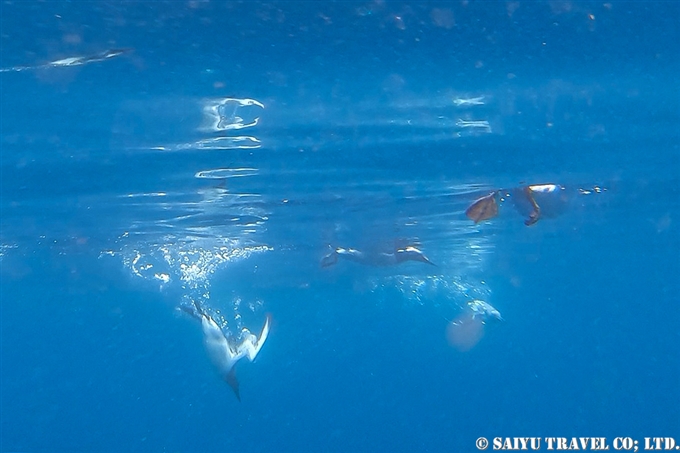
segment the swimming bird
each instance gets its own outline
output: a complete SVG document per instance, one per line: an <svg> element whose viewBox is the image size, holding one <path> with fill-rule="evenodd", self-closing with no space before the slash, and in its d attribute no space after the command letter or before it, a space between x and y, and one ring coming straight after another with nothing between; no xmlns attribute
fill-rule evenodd
<svg viewBox="0 0 680 453"><path fill-rule="evenodd" d="M494 307L488 303L484 301L480 300L472 300L467 302L467 305L473 319L479 318L484 323L491 318L494 318L503 321L500 312Z"/></svg>
<svg viewBox="0 0 680 453"><path fill-rule="evenodd" d="M495 191L485 196L478 199L467 208L465 212L466 216L476 223L496 217L498 214L498 203L497 199L500 191Z"/></svg>
<svg viewBox="0 0 680 453"><path fill-rule="evenodd" d="M503 201L508 198L512 199L517 210L527 217L524 222L526 226L531 226L537 223L542 217L555 217L564 211L569 202L570 198L565 188L559 185L549 183L520 186L509 190L503 189L496 190L474 201L465 211L466 216L476 223L496 217L499 212L499 202Z"/></svg>
<svg viewBox="0 0 680 453"><path fill-rule="evenodd" d="M446 334L449 344L461 352L465 352L470 350L479 343L485 333L485 327L487 323L491 318L499 320L503 320L499 311L485 301L479 300L471 300L467 302L467 307L453 320L447 326Z"/></svg>
<svg viewBox="0 0 680 453"><path fill-rule="evenodd" d="M240 343L236 342L233 338L227 337L214 319L201 308L198 304L194 302L194 311L185 306L180 307L195 318L200 319L204 336L204 341L209 357L221 376L233 390L238 400L241 401L238 380L235 373L235 364L244 357L251 361L255 359L267 338L270 328L271 316L267 315L263 328L259 336L255 336L245 327L242 331L242 339Z"/></svg>
<svg viewBox="0 0 680 453"><path fill-rule="evenodd" d="M520 213L528 216L524 223L528 226L535 225L542 217L553 217L559 214L565 209L569 199L564 188L556 184L537 184L520 187L514 190L514 199L516 207Z"/></svg>
<svg viewBox="0 0 680 453"><path fill-rule="evenodd" d="M337 263L338 259L344 259L366 265L379 267L396 265L408 261L417 261L426 263L431 265L435 265L425 256L423 252L414 246L408 245L409 246L399 247L390 252L385 252L367 253L356 249L350 248L337 247L329 254L323 257L321 261L321 267L328 267Z"/></svg>
<svg viewBox="0 0 680 453"><path fill-rule="evenodd" d="M65 67L78 66L90 63L103 61L112 58L134 51L130 48L120 48L118 49L110 49L94 54L82 56L69 57L48 62L41 64L26 66L17 66L6 68L1 68L0 72L19 72L28 70L43 69L54 67Z"/></svg>

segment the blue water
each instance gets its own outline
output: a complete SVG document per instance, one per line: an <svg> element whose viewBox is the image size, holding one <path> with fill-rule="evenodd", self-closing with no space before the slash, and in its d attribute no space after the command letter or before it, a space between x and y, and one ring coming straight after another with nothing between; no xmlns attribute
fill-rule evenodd
<svg viewBox="0 0 680 453"><path fill-rule="evenodd" d="M0 5L0 172L0 426L0 451L475 451L476 438L600 436L604 438L670 436L680 441L680 147L680 6L674 2L245 2L15 2ZM257 334L269 313L273 328L254 363L238 362L241 403L214 370L204 349L200 324L180 310L198 304L235 339L245 327ZM436 266L411 261L392 266L373 266L342 260L327 268L319 263L337 247L389 252L409 244L419 248ZM469 349L452 342L451 330L475 298L495 306L504 320L488 319ZM540 198L541 219L529 227L521 188L549 182L560 188L561 199ZM474 200L499 190L498 216L475 224L464 212Z"/></svg>

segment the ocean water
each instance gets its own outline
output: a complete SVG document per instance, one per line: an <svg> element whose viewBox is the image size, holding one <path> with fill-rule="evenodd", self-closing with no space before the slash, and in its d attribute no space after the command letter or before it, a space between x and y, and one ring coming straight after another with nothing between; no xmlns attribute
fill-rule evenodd
<svg viewBox="0 0 680 453"><path fill-rule="evenodd" d="M674 2L553 2L4 2L0 7L0 342L0 451L475 451L478 437L604 437L611 449L617 436L644 442L644 437L680 437L680 149L680 6ZM258 336L267 318L271 328L254 361L239 360L240 402L206 355L201 325L188 313L215 320L232 346L244 340L244 327ZM490 194L498 214L475 223L465 212L477 200ZM471 311L470 301L490 303L502 319ZM415 249L430 261L387 262Z"/></svg>

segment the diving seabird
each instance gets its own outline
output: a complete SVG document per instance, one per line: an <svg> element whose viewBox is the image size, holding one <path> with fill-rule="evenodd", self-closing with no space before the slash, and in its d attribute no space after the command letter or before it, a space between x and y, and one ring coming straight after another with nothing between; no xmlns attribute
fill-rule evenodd
<svg viewBox="0 0 680 453"><path fill-rule="evenodd" d="M488 303L484 301L480 300L472 300L467 302L467 305L470 311L472 318L475 319L480 318L483 323L490 319L490 318L494 318L503 321L500 312L494 307Z"/></svg>
<svg viewBox="0 0 680 453"><path fill-rule="evenodd" d="M335 248L331 253L323 257L321 261L321 267L328 267L334 265L340 258L366 265L379 267L396 265L406 261L417 261L429 264L434 265L419 249L411 245L397 248L392 252L386 252L368 253L360 251L356 249L339 247Z"/></svg>
<svg viewBox="0 0 680 453"><path fill-rule="evenodd" d="M499 311L488 303L481 300L471 300L467 302L467 308L447 325L447 338L450 345L462 352L468 351L474 347L482 338L485 332L485 326L488 320L492 318L499 320L503 320Z"/></svg>
<svg viewBox="0 0 680 453"><path fill-rule="evenodd" d="M232 338L228 338L213 318L194 302L194 311L182 306L181 308L195 318L200 319L204 336L204 341L209 357L223 379L227 382L240 402L239 383L235 373L235 364L244 357L251 361L255 359L267 338L270 328L271 316L267 315L263 328L259 336L255 336L245 327L242 331L242 339L239 344Z"/></svg>

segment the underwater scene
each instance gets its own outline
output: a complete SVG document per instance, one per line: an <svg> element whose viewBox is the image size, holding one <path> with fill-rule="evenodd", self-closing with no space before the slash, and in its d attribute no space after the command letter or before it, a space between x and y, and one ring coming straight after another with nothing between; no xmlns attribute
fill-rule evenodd
<svg viewBox="0 0 680 453"><path fill-rule="evenodd" d="M2 2L0 14L0 451L461 452L488 450L680 450L680 3L571 1L197 1Z"/></svg>

